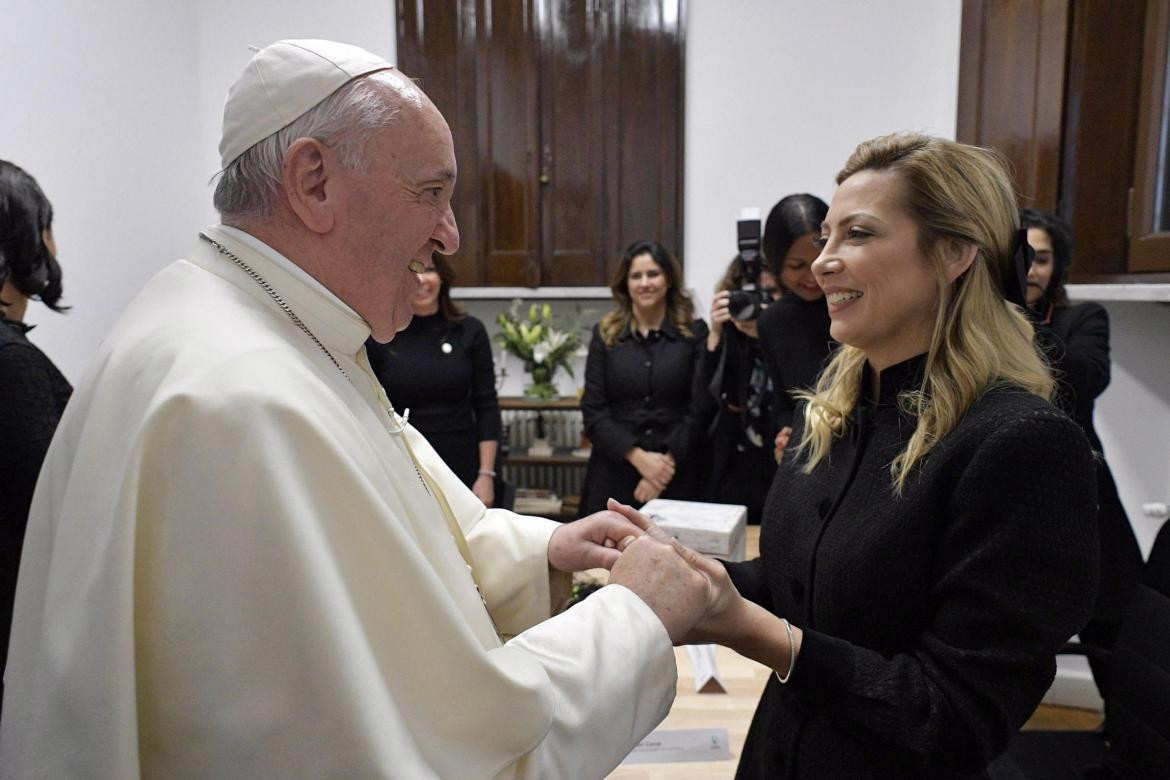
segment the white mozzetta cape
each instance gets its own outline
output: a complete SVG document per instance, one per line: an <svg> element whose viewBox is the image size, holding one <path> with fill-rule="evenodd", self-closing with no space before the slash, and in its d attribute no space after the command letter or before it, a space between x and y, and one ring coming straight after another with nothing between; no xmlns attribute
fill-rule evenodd
<svg viewBox="0 0 1170 780"><path fill-rule="evenodd" d="M0 777L100 777L585 778L604 776L666 714L675 692L676 672L670 641L655 614L627 589L611 586L550 620L547 543L555 523L483 507L411 427L397 435L361 350L369 329L351 310L273 251L260 252L227 228L208 231L270 283L350 375L348 380L252 279L205 242L157 275L123 314L75 392L49 451L34 499L19 578L0 735ZM511 641L501 644L437 503L417 475L401 439L404 434L468 537L491 616Z"/></svg>

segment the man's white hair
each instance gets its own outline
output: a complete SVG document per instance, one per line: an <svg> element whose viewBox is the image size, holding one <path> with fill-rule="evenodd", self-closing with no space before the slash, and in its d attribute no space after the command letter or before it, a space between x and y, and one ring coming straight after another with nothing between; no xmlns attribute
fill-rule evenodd
<svg viewBox="0 0 1170 780"><path fill-rule="evenodd" d="M213 195L213 203L225 222L268 216L273 213L282 187L282 164L285 153L293 142L300 138L313 138L330 147L337 153L341 165L349 169L369 170L369 161L365 153L366 145L376 132L392 123L400 112L403 98L420 105L421 94L413 84L394 71L381 71L347 83L288 125L258 142L230 163L222 173Z"/></svg>

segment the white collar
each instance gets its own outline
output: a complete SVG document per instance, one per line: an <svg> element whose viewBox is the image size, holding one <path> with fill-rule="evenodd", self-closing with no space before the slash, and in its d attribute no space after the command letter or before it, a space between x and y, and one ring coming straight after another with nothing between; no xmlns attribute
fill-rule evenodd
<svg viewBox="0 0 1170 780"><path fill-rule="evenodd" d="M349 306L296 264L257 238L243 231L224 225L207 227L203 232L237 255L276 292L316 337L329 349L354 358L370 334L369 324ZM199 264L234 283L253 296L275 305L268 294L255 280L243 275L235 263L219 254L211 245L201 242L211 253L193 253L190 259L204 258Z"/></svg>
<svg viewBox="0 0 1170 780"><path fill-rule="evenodd" d="M233 226L218 224L216 229L224 232L242 242L254 251L269 258L281 266L289 273L320 293L337 305L360 319L360 315L319 281L301 267L261 240L253 235Z"/></svg>

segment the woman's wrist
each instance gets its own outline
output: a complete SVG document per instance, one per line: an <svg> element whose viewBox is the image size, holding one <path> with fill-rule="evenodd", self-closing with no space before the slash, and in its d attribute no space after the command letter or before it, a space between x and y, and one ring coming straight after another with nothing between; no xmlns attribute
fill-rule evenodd
<svg viewBox="0 0 1170 780"><path fill-rule="evenodd" d="M497 475L497 471L487 468L480 468L477 472L478 477L486 477L494 479Z"/></svg>
<svg viewBox="0 0 1170 780"><path fill-rule="evenodd" d="M726 646L733 650L774 670L787 681L799 657L802 635L801 629L791 624L785 625L786 619L775 615L757 604L745 601L746 613L741 621L737 621L734 635L726 637ZM788 643L791 634L792 644Z"/></svg>

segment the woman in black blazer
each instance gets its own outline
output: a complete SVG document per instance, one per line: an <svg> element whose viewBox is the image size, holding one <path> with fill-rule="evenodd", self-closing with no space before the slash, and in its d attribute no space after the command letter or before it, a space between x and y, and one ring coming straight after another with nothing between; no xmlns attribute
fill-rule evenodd
<svg viewBox="0 0 1170 780"><path fill-rule="evenodd" d="M694 304L682 285L681 266L663 246L653 241L638 241L627 247L611 285L615 306L594 329L586 361L585 388L581 404L586 435L592 443L579 512L582 517L605 508L610 496L624 503L643 503L655 497L697 498L701 489L698 475L689 460L699 414L694 390L708 328L702 320L693 319Z"/></svg>
<svg viewBox="0 0 1170 780"><path fill-rule="evenodd" d="M1057 382L1057 403L1081 426L1095 451L1102 454L1103 446L1093 424L1094 403L1110 382L1110 335L1107 311L1094 301L1070 305L1064 286L1073 246L1071 226L1055 214L1022 208L1020 217L1036 255L1027 276L1027 300L1029 312L1036 329L1037 338L1050 362ZM1083 641L1109 649L1114 646L1122 617L1141 572L1143 561L1138 543L1120 499L1111 470L1103 454L1095 460L1099 508L1097 516L1101 547L1098 594L1091 621L1079 632ZM1108 692L1107 663L1091 658L1089 662L1095 682L1104 698Z"/></svg>

